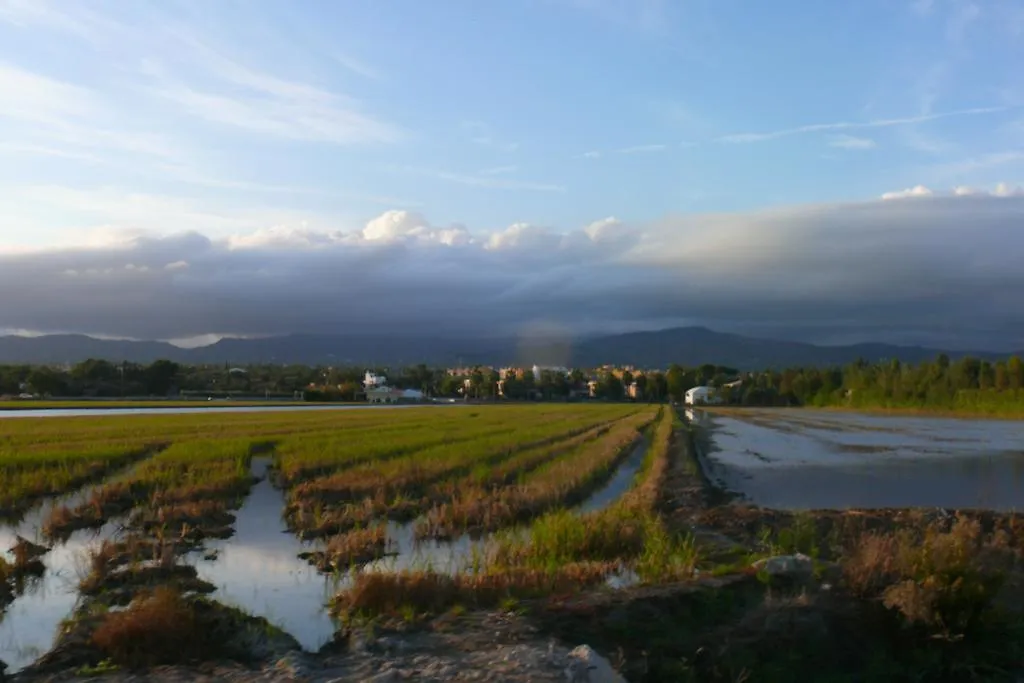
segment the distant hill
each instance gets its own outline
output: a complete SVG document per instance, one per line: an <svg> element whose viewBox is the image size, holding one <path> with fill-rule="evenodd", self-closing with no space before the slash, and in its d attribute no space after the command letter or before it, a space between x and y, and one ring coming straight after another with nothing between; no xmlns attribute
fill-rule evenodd
<svg viewBox="0 0 1024 683"><path fill-rule="evenodd" d="M650 332L640 332L590 337L568 342L532 340L527 347L519 338L496 339L374 336L370 335L294 335L254 339L227 338L203 347L183 349L164 342L104 340L81 335L50 335L33 338L13 336L0 337L0 363L58 364L79 362L88 358L145 363L161 358L192 364L229 364L270 363L278 364L392 366L426 363L431 365L518 364L553 364L589 367L607 364L665 367L675 362L687 365L707 363L750 369L847 364L859 358L874 361L893 358L914 363L935 358L940 352L956 358L966 355L993 359L1006 355L987 352L958 352L920 347L869 343L840 346L824 346L788 341L755 338L718 332L702 327L683 327Z"/></svg>

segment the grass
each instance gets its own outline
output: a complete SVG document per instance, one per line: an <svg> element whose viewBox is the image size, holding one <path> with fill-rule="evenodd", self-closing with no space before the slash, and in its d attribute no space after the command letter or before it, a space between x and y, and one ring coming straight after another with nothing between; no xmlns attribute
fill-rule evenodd
<svg viewBox="0 0 1024 683"><path fill-rule="evenodd" d="M450 500L436 505L429 510L418 531L421 537L447 537L461 531L481 533L529 520L549 510L582 502L589 493L609 478L617 465L628 455L639 440L641 429L652 420L655 411L644 411L629 419L622 420L606 432L579 444L561 456L547 461L531 472L519 471L524 475L520 480L508 485L489 489L484 486L460 486Z"/></svg>
<svg viewBox="0 0 1024 683"><path fill-rule="evenodd" d="M355 529L346 533L338 534L327 539L322 550L310 551L299 555L323 571L338 571L369 563L386 555L390 546L388 537L386 524L377 524L366 529Z"/></svg>
<svg viewBox="0 0 1024 683"><path fill-rule="evenodd" d="M402 623L478 609L524 613L531 623L552 629L544 610L578 608L578 619L565 622L564 638L590 643L607 656L624 646L632 680L730 681L855 680L996 681L1024 661L1024 528L1015 518L988 514L963 515L953 522L921 513L788 513L744 507L682 508L679 481L699 477L674 410L629 405L520 405L450 410L356 411L13 420L0 437L0 477L24 491L68 492L82 476L106 477L103 484L53 513L55 531L122 518L132 535L97 547L83 578L93 656L82 671L136 668L225 657L225 644L249 622L193 595L209 589L177 558L206 535L231 532L234 512L253 485L252 459L271 458L270 480L285 491L292 530L322 538L308 559L327 572L349 571L347 587L330 602L332 611L349 619L386 615ZM461 572L358 570L358 566L390 551L387 522L430 514L422 535L451 536L467 531L496 532L474 545ZM761 556L797 553L809 554L824 573L802 592L754 580L749 564ZM632 486L607 508L583 515L575 506L610 477L642 435L647 451ZM37 550L27 545L0 563L0 597L15 590L16 564L29 562ZM707 538L716 534L740 541L737 553L713 555ZM640 585L633 591L600 590L610 577ZM155 442L166 446L126 460L123 454ZM708 532L699 546L688 531L694 522Z"/></svg>
<svg viewBox="0 0 1024 683"><path fill-rule="evenodd" d="M303 401L275 399L267 400L234 400L228 401L218 400L210 401L205 398L189 399L98 399L84 400L80 399L54 400L41 399L0 401L0 412L7 411L70 409L94 409L99 410L153 408L213 408L236 407L283 407L309 404Z"/></svg>
<svg viewBox="0 0 1024 683"><path fill-rule="evenodd" d="M692 577L698 558L697 548L690 536L671 532L657 512L657 505L670 459L674 431L680 425L672 411L664 409L657 418L645 459L632 488L609 508L583 515L561 509L538 519L526 534L506 533L499 536L494 547L494 562L500 565L554 568L564 564L589 560L618 563L634 572L643 582L660 582L684 579Z"/></svg>
<svg viewBox="0 0 1024 683"><path fill-rule="evenodd" d="M542 413L533 408L498 409L494 416L484 412L488 419L518 417L518 421L498 427L469 425L468 430L474 436L437 443L437 436L424 430L419 433L420 450L411 445L415 436L401 436L401 456L377 444L377 453L392 453L363 463L298 483L290 490L287 516L290 526L307 538L341 533L381 518L409 520L441 501L447 501L459 492L472 489L472 482L491 477L492 470L502 471L502 466L524 453L547 447L558 449L558 445L574 439L634 412L630 407L614 406L567 414L565 409ZM336 456L342 462L350 458L349 451L343 451Z"/></svg>
<svg viewBox="0 0 1024 683"><path fill-rule="evenodd" d="M449 575L430 571L366 572L354 574L351 587L336 596L332 602L333 613L349 618L387 614L393 615L411 611L415 613L440 614L452 609L500 607L511 600L574 593L586 586L602 582L612 568L603 563L582 563L560 567L555 572L524 568Z"/></svg>

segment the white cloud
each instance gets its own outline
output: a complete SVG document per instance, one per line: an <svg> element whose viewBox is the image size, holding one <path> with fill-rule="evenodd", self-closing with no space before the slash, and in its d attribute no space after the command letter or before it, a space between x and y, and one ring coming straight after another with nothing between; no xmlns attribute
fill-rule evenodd
<svg viewBox="0 0 1024 683"><path fill-rule="evenodd" d="M1024 187L1014 186L1004 182L999 182L991 191L979 188L964 186L956 186L948 193L937 193L922 185L917 186L900 191L883 193L882 200L929 197L941 195L946 194L958 197L977 197L981 196L992 197L1017 197L1024 194Z"/></svg>
<svg viewBox="0 0 1024 683"><path fill-rule="evenodd" d="M303 96L297 94L307 89L302 83L292 84L293 95L284 95L265 88L261 94L234 97L195 90L186 86L164 84L148 91L159 97L175 103L187 112L212 122L233 126L253 132L297 140L316 141L344 145L359 143L392 143L404 136L399 128L370 118L344 105L340 99L323 92L314 90Z"/></svg>
<svg viewBox="0 0 1024 683"><path fill-rule="evenodd" d="M730 134L718 138L718 142L733 143L750 143L776 139L801 134L849 129L860 129L881 128L914 124L952 117L986 115L1006 111L1008 107L980 107L923 115L899 118L879 119L863 122L838 122L813 124L767 132Z"/></svg>
<svg viewBox="0 0 1024 683"><path fill-rule="evenodd" d="M138 338L187 338L202 335L252 335L371 329L381 333L422 334L429 330L457 329L465 335L510 333L537 320L557 320L564 328L649 326L658 321L685 319L714 327L741 320L747 324L821 328L821 320L841 321L845 330L943 334L950 322L964 331L999 328L1024 344L1024 312L1009 295L1024 289L1024 243L1018 227L1024 204L1020 189L998 186L994 193L971 196L910 190L916 201L877 201L788 207L747 213L676 216L639 227L608 217L576 231L519 223L494 233L474 233L461 226L433 226L422 214L389 211L356 230L326 230L300 226L242 232L230 238L210 239L194 232L157 237L136 233L106 245L0 255L0 290L13 293L4 300L5 325L23 330L70 330ZM25 288L17 284L33 279L49 282L47 288Z"/></svg>
<svg viewBox="0 0 1024 683"><path fill-rule="evenodd" d="M580 155L582 158L593 159L597 159L607 155L626 155L666 151L670 146L663 144L645 144L643 145L636 145L619 148L606 151L594 150L586 152ZM685 142L683 146L689 146Z"/></svg>
<svg viewBox="0 0 1024 683"><path fill-rule="evenodd" d="M889 192L882 194L882 200L899 199L930 196L933 194L930 189L922 185L917 185L917 186L899 191Z"/></svg>
<svg viewBox="0 0 1024 683"><path fill-rule="evenodd" d="M993 196L1004 197L1017 197L1024 196L1024 187L1020 186L1011 186L1006 183L999 183L993 191Z"/></svg>
<svg viewBox="0 0 1024 683"><path fill-rule="evenodd" d="M562 185L547 183L528 181L510 180L494 177L494 174L487 175L459 173L442 170L407 166L394 168L398 172L411 173L417 175L470 186L493 189L547 192L565 192L566 188Z"/></svg>
<svg viewBox="0 0 1024 683"><path fill-rule="evenodd" d="M376 80L381 77L379 72L365 63L350 56L335 52L331 55L334 60L345 68L365 78Z"/></svg>
<svg viewBox="0 0 1024 683"><path fill-rule="evenodd" d="M512 173L516 172L518 170L518 166L514 165L508 165L504 166L501 166L480 170L479 175L498 175Z"/></svg>
<svg viewBox="0 0 1024 683"><path fill-rule="evenodd" d="M460 123L460 127L469 135L469 141L476 145L493 149L505 153L515 152L521 145L517 142L499 139L492 130L491 126L481 121L473 120L465 120Z"/></svg>
<svg viewBox="0 0 1024 683"><path fill-rule="evenodd" d="M0 107L0 117L22 119L34 122L48 124L63 122L68 118L79 119L95 115L102 110L102 106L96 97L87 89L24 70L16 66L0 62L0 90L3 94L3 103Z"/></svg>
<svg viewBox="0 0 1024 683"><path fill-rule="evenodd" d="M657 152L667 150L667 145L661 144L648 144L646 145L639 145L622 148L614 151L614 153L623 154L632 154L648 152Z"/></svg>
<svg viewBox="0 0 1024 683"><path fill-rule="evenodd" d="M856 137L844 134L832 137L828 144L830 147L834 147L852 150L858 150L871 149L877 146L874 140L867 138Z"/></svg>

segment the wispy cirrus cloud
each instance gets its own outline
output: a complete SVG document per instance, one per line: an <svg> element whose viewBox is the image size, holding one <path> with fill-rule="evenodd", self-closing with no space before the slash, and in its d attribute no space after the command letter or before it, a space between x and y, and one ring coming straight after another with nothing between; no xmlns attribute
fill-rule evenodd
<svg viewBox="0 0 1024 683"><path fill-rule="evenodd" d="M844 130L882 128L917 124L946 118L994 114L1007 111L1009 106L971 108L907 117L869 120L863 122L847 121L813 124L771 131L731 134L717 138L718 142L738 144L759 142L804 134Z"/></svg>
<svg viewBox="0 0 1024 683"><path fill-rule="evenodd" d="M832 137L828 143L830 147L852 150L863 150L875 148L877 145L875 141L869 138L864 138L841 134Z"/></svg>
<svg viewBox="0 0 1024 683"><path fill-rule="evenodd" d="M481 121L473 120L461 121L460 126L469 137L469 141L476 145L493 149L502 152L509 153L517 151L521 145L518 142L503 140L496 136L490 125Z"/></svg>
<svg viewBox="0 0 1024 683"><path fill-rule="evenodd" d="M605 151L599 150L591 150L580 155L582 158L595 159L613 155L628 155L646 153L660 152L668 150L669 146L665 144L645 144L624 147Z"/></svg>
<svg viewBox="0 0 1024 683"><path fill-rule="evenodd" d="M480 174L462 173L436 169L411 166L389 168L395 172L412 174L464 185L492 189L533 191L540 192L566 192L566 186L557 184L529 181L505 179L496 176L501 174Z"/></svg>
<svg viewBox="0 0 1024 683"><path fill-rule="evenodd" d="M480 171L478 175L500 175L517 172L519 166L513 165L507 165L505 166L499 166L486 169Z"/></svg>
<svg viewBox="0 0 1024 683"><path fill-rule="evenodd" d="M252 132L291 139L343 145L362 143L393 143L406 135L400 127L378 119L362 111L353 99L322 86L268 72L230 57L204 42L185 29L176 28L167 31L192 57L193 69L202 73L177 73L158 64L148 66L149 75L157 80L155 85L144 88L144 92L177 104L184 112L211 122L235 127ZM216 82L212 85L198 85L199 78L212 76Z"/></svg>

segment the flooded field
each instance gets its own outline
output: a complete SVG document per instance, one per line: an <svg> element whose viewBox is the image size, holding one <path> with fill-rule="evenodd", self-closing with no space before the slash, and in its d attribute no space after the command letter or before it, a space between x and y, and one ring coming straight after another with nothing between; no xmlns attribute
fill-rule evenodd
<svg viewBox="0 0 1024 683"><path fill-rule="evenodd" d="M1009 421L877 416L792 409L739 409L719 412L687 411L691 422L698 426L698 445L707 475L720 485L761 506L790 509L911 507L980 508L1007 511L1024 509L1024 421Z"/></svg>
<svg viewBox="0 0 1024 683"><path fill-rule="evenodd" d="M0 463L4 487L15 492L0 523L0 562L11 590L0 603L0 659L13 674L60 646L60 634L82 615L126 608L157 586L175 585L188 600L202 596L281 629L309 654L333 640L341 625L328 606L366 574L422 573L455 577L481 564L485 547L499 532L528 543L532 521L550 511L567 509L576 517L607 509L634 487L652 442L649 425L671 423L671 414L652 407L606 406L436 411L428 408L390 413L372 410L322 411L282 410L257 416L245 408L232 415L105 416L99 419L21 420L10 433L9 463ZM21 539L40 545L42 568L28 579L14 578ZM380 546L364 541L371 530L379 534ZM662 458L669 433L660 431ZM96 441L119 445L97 451ZM126 461L121 451L140 454ZM139 444L160 444L143 451Z"/></svg>

